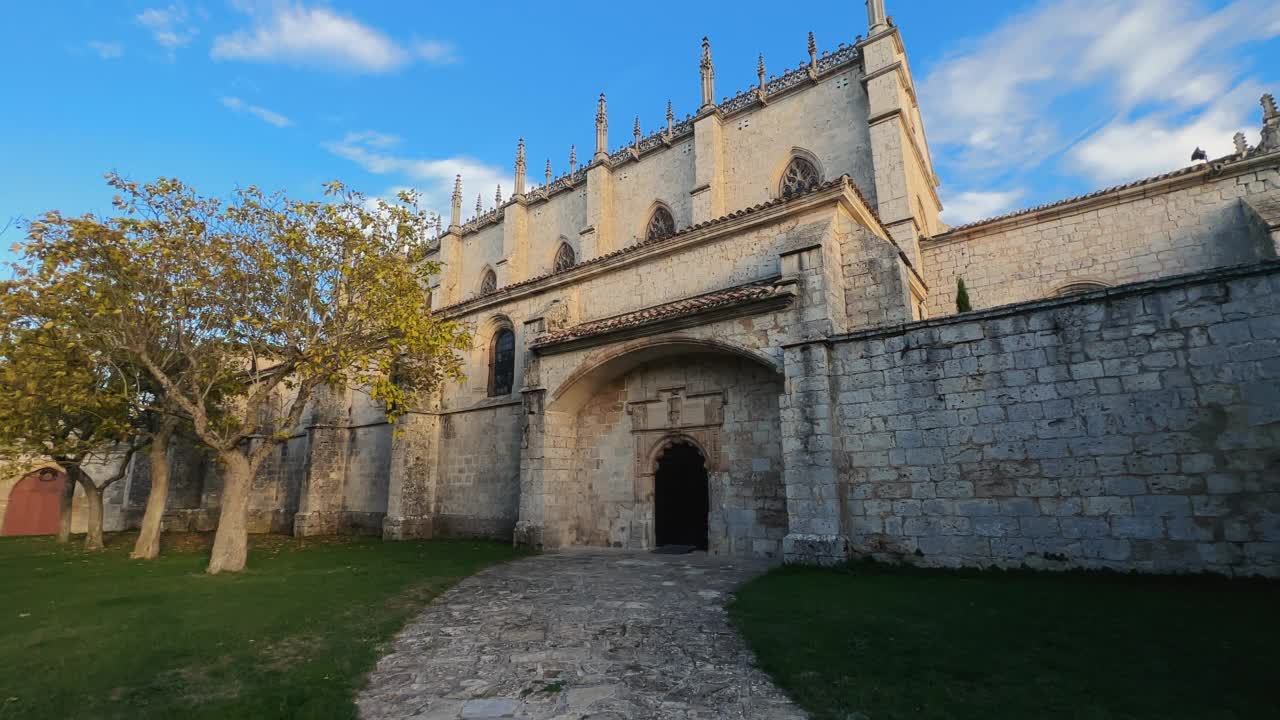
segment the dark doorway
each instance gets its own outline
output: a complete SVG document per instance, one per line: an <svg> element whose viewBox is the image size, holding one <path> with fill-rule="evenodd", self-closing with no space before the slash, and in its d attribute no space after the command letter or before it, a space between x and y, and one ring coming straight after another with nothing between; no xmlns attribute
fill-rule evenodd
<svg viewBox="0 0 1280 720"><path fill-rule="evenodd" d="M680 443L668 447L659 459L655 479L655 541L658 546L677 545L691 546L704 551L708 546L708 527L709 499L708 476L704 461L698 450L690 444Z"/></svg>

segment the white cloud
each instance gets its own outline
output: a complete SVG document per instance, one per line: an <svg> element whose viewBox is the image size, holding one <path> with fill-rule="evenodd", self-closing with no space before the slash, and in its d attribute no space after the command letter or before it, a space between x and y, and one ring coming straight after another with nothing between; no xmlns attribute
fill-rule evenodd
<svg viewBox="0 0 1280 720"><path fill-rule="evenodd" d="M216 37L210 55L216 59L282 63L333 68L362 73L381 73L393 71L419 58L437 64L456 61L452 46L436 41L420 43L411 50L406 49L386 34L351 17L327 8L307 8L301 3L282 2L273 5L263 13L251 7L241 7L253 17L251 27Z"/></svg>
<svg viewBox="0 0 1280 720"><path fill-rule="evenodd" d="M1116 120L1073 147L1067 158L1070 166L1098 182L1112 184L1163 173L1191 164L1190 155L1195 147L1203 148L1211 159L1235 152L1231 137L1238 131L1244 131L1248 142L1255 146L1259 139L1256 118L1261 88L1245 83L1202 111L1187 118L1150 115L1133 120Z"/></svg>
<svg viewBox="0 0 1280 720"><path fill-rule="evenodd" d="M220 99L223 105L238 113L247 112L270 124L280 128L287 127L293 124L291 120L283 115L262 107L245 103L242 99L232 96L225 96Z"/></svg>
<svg viewBox="0 0 1280 720"><path fill-rule="evenodd" d="M418 56L429 63L436 64L451 64L459 61L451 44L438 41L425 41L417 44L415 49Z"/></svg>
<svg viewBox="0 0 1280 720"><path fill-rule="evenodd" d="M1236 0L1212 12L1199 0L1054 0L1014 17L971 45L965 52L943 59L921 85L922 105L928 116L930 137L938 148L951 150L957 168L1000 171L1037 164L1089 129L1059 126L1060 108L1088 93L1087 101L1103 118L1126 118L1139 109L1187 110L1213 101L1233 85L1240 67L1232 55L1240 46L1280 34L1280 4L1266 0Z"/></svg>
<svg viewBox="0 0 1280 720"><path fill-rule="evenodd" d="M113 42L91 41L86 45L102 59L113 59L121 57L124 53L124 48L122 44Z"/></svg>
<svg viewBox="0 0 1280 720"><path fill-rule="evenodd" d="M942 216L943 220L954 225L958 225L983 219L1009 211L1024 194L1020 189L1010 191L970 191L944 196L944 209Z"/></svg>
<svg viewBox="0 0 1280 720"><path fill-rule="evenodd" d="M171 52L190 43L198 32L189 22L190 16L184 4L179 1L162 8L149 8L138 14L135 19L141 25L148 29L157 43Z"/></svg>
<svg viewBox="0 0 1280 720"><path fill-rule="evenodd" d="M356 163L369 172L381 175L395 175L404 179L422 194L422 205L448 218L455 175L461 174L463 179L464 198L462 206L464 218L470 217L475 212L475 199L478 193L485 211L492 208L496 186L501 184L505 197L509 197L514 184L512 175L505 170L467 157L454 157L439 159L416 158L394 153L393 149L401 140L396 136L374 131L350 132L340 140L325 143L324 147L334 154Z"/></svg>

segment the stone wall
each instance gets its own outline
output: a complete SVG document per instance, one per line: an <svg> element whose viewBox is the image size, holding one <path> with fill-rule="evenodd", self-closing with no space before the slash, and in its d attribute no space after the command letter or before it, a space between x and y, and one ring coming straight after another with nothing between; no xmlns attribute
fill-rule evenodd
<svg viewBox="0 0 1280 720"><path fill-rule="evenodd" d="M1212 176L1207 168L1167 180L1105 193L1093 199L955 231L922 243L923 271L929 290L928 315L935 317L954 314L957 279L964 279L974 310L1049 297L1066 284L1084 281L1115 285L1276 257L1276 250L1267 228L1250 204L1280 197L1280 170L1274 157L1262 156L1255 161L1241 161L1227 167L1225 175Z"/></svg>
<svg viewBox="0 0 1280 720"><path fill-rule="evenodd" d="M857 553L925 564L1108 568L1159 572L1203 571L1280 576L1280 263L1273 262L1197 274L848 335L831 341L835 367L840 523Z"/></svg>
<svg viewBox="0 0 1280 720"><path fill-rule="evenodd" d="M438 475L434 513L434 532L446 537L464 537L475 536L509 538L516 521L519 498L519 465L521 434L519 402L504 400L483 408L442 414L441 421Z"/></svg>

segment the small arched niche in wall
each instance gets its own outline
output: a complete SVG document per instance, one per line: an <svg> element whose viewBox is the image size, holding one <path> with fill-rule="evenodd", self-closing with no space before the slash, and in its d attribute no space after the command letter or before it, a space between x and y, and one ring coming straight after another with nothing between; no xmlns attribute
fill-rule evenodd
<svg viewBox="0 0 1280 720"><path fill-rule="evenodd" d="M479 295L486 295L495 292L497 288L497 280L495 271L491 269L486 269L482 275L479 290Z"/></svg>
<svg viewBox="0 0 1280 720"><path fill-rule="evenodd" d="M1099 281L1089 280L1077 280L1061 285L1053 291L1052 296L1060 297L1073 295L1106 289L1108 285Z"/></svg>

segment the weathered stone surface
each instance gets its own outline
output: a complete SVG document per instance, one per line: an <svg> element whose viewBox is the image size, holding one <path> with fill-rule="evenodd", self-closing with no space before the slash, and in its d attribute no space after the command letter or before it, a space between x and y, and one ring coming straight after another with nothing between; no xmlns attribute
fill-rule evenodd
<svg viewBox="0 0 1280 720"><path fill-rule="evenodd" d="M490 569L467 579L436 600L396 638L390 654L380 660L357 702L363 720L411 718L525 718L531 720L603 718L658 719L726 718L795 720L805 717L754 664L750 653L728 623L724 606L736 586L768 566L755 559L722 560L702 553L668 556L619 551L574 549L532 557Z"/></svg>

